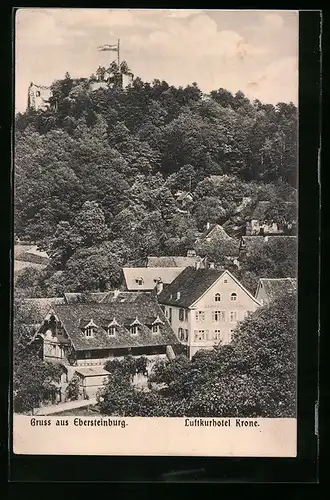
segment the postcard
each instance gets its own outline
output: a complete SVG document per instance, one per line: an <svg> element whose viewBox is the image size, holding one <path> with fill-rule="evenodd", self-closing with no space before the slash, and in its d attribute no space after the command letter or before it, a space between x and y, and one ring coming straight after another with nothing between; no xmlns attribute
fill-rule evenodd
<svg viewBox="0 0 330 500"><path fill-rule="evenodd" d="M296 387L297 383L298 117L298 10L210 10L18 8L15 19L14 226L14 296L12 409L14 454L34 455L105 455L243 457L297 457Z"/></svg>

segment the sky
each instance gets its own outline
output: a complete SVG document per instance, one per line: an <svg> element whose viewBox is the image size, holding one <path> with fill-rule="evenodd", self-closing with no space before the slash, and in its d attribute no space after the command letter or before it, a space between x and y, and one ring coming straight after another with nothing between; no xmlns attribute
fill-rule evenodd
<svg viewBox="0 0 330 500"><path fill-rule="evenodd" d="M29 84L50 85L54 80L63 78L67 71L74 77L89 77L100 66L108 66L116 57L116 52L99 52L97 46L104 44L115 44L120 37L120 59L126 61L135 76L150 82L154 79L166 80L170 85L183 86L196 82L203 92L224 88L234 93L241 89L250 99L258 99L266 103L291 102L298 105L298 11L167 10L153 9L148 10L108 9L21 8L16 12L15 63L15 111L25 111L27 104L27 92Z"/></svg>

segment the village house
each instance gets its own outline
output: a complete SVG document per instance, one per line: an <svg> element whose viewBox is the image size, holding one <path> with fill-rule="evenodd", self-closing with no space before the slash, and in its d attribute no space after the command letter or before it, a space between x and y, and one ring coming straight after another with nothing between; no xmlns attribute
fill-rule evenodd
<svg viewBox="0 0 330 500"><path fill-rule="evenodd" d="M260 256L261 256L267 245L271 248L273 244L285 245L289 246L294 252L297 247L297 236L288 236L276 235L271 236L265 235L267 236L245 236L241 237L238 250L238 261L242 259L246 255L260 252Z"/></svg>
<svg viewBox="0 0 330 500"><path fill-rule="evenodd" d="M137 356L146 356L151 360L155 358L173 356L173 347L179 344L172 331L171 326L154 298L147 294L141 293L133 299L124 297L119 291L110 295L107 300L101 303L93 302L53 305L49 310L33 338L33 342L43 360L57 362L67 367L86 366L103 366L107 360L128 355Z"/></svg>
<svg viewBox="0 0 330 500"><path fill-rule="evenodd" d="M180 191L180 190L175 193L175 197L178 204L183 208L184 208L188 205L193 202L193 196L190 191Z"/></svg>
<svg viewBox="0 0 330 500"><path fill-rule="evenodd" d="M225 270L211 269L197 269L193 267L188 267L167 287L158 295L158 301L161 306L179 341L186 346L186 352L190 359L199 349L210 349L220 343L226 344L230 342L232 333L238 322L243 320L261 305L255 297L247 290L241 284L231 273Z"/></svg>
<svg viewBox="0 0 330 500"><path fill-rule="evenodd" d="M290 294L297 294L297 278L260 278L258 284L256 292L255 297L262 305L267 304L278 298L283 295Z"/></svg>
<svg viewBox="0 0 330 500"><path fill-rule="evenodd" d="M209 221L206 225L206 229L205 230L202 234L198 235L195 241L195 245L200 245L204 243L208 243L216 239L218 240L227 241L231 241L232 239L226 232L221 225L217 224L210 224Z"/></svg>
<svg viewBox="0 0 330 500"><path fill-rule="evenodd" d="M252 213L250 220L246 224L246 236L257 235L266 235L287 234L295 230L296 221L292 221L291 223L281 224L277 221L271 221L267 220L267 212L271 206L271 203L268 201L260 201L255 208ZM287 201L287 205L293 205L293 203Z"/></svg>
<svg viewBox="0 0 330 500"><path fill-rule="evenodd" d="M130 292L137 291L149 292L153 291L157 283L161 281L165 286L171 283L185 268L183 267L135 267L129 268L123 268L123 285L125 289Z"/></svg>

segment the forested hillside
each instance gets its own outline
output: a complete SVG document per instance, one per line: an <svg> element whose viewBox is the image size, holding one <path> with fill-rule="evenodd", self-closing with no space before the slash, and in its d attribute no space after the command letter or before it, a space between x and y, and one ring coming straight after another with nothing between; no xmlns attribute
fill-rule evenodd
<svg viewBox="0 0 330 500"><path fill-rule="evenodd" d="M151 255L184 255L193 245L197 231L204 231L206 222L225 223L230 230L232 220L243 197L251 197L255 203L259 200L271 200L274 212L283 210L286 201L295 201L297 142L297 109L293 104L279 103L275 106L256 101L250 102L241 91L233 95L222 88L204 96L195 83L184 88L176 88L158 80L148 84L136 77L132 86L124 90L107 88L91 91L89 79L72 80L67 73L64 79L53 83L53 106L46 111L31 110L16 116L15 139L15 233L19 238L37 242L50 254L53 269L47 271L46 288L42 293L57 293L66 285L73 290L90 289L103 289L118 282L121 265ZM193 200L188 213L180 209L175 197L178 190L192 192ZM207 178L211 175L227 175L221 185L216 185Z"/></svg>

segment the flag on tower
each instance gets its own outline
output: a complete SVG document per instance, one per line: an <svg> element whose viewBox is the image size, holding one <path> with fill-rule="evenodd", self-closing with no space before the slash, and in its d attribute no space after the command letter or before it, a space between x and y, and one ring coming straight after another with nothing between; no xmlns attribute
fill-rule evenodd
<svg viewBox="0 0 330 500"><path fill-rule="evenodd" d="M98 46L98 50L101 51L114 51L118 52L118 46L116 45L112 45L106 44L104 45Z"/></svg>

